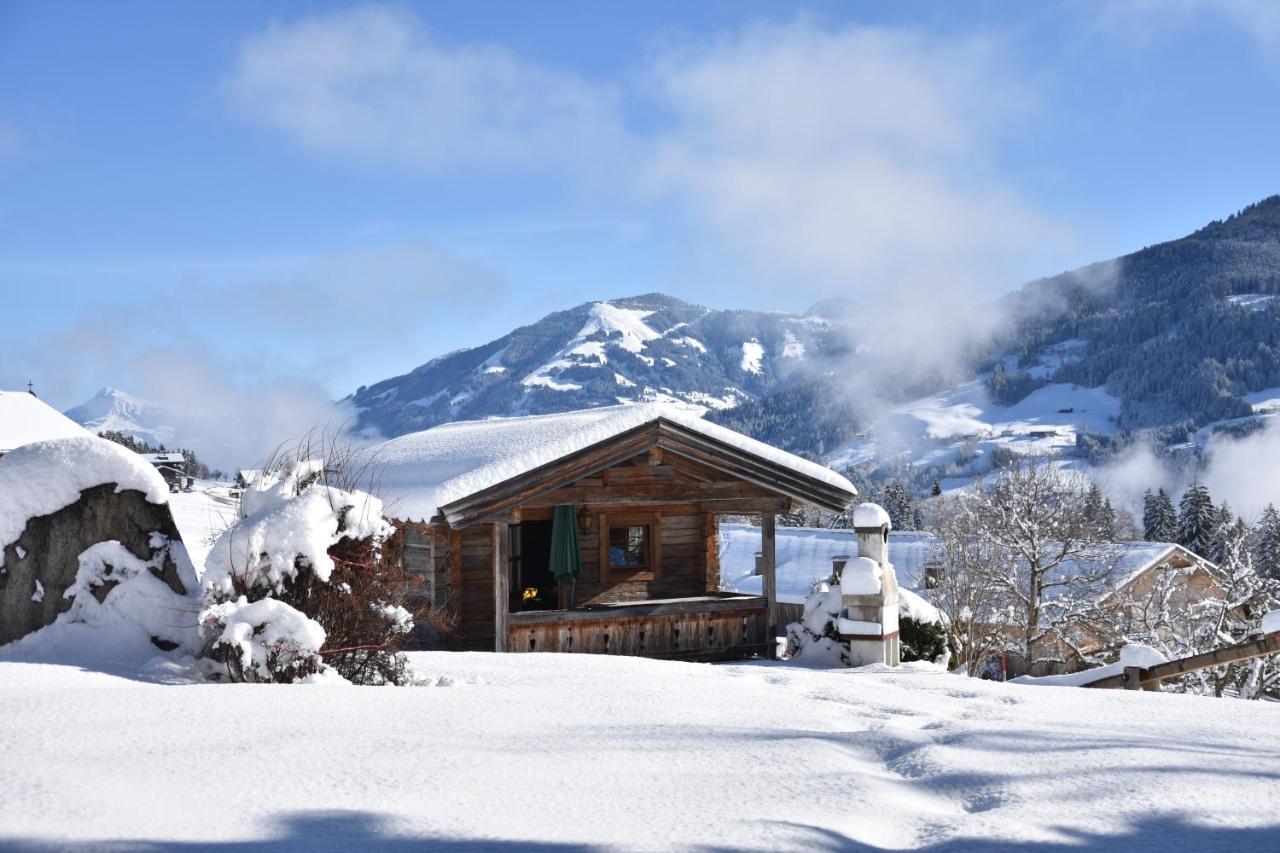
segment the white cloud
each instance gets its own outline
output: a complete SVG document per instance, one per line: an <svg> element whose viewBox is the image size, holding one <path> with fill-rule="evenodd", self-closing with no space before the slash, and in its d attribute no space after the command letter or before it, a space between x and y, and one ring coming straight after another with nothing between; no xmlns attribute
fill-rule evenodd
<svg viewBox="0 0 1280 853"><path fill-rule="evenodd" d="M46 335L16 335L0 344L0 386L19 387L31 377L42 395L65 408L79 402L97 387L109 384L160 404L173 413L175 441L196 450L208 463L227 469L251 465L280 443L296 439L316 426L340 427L353 415L347 406L333 400L363 383L392 374L389 363L406 370L426 359L419 346L431 347L426 330L466 318L477 300L497 300L504 291L503 281L485 268L419 241L381 248L336 252L304 259L264 259L255 273L239 267L209 284L187 286L131 304L100 305L67 314L67 325ZM179 259L169 259L163 268L177 281L191 273ZM192 270L205 271L205 264L197 258Z"/></svg>
<svg viewBox="0 0 1280 853"><path fill-rule="evenodd" d="M1256 519L1268 503L1278 503L1275 472L1280 471L1280 424L1272 421L1265 429L1241 439L1219 436L1212 439L1206 449L1207 465L1202 479L1216 501L1227 500L1235 511L1247 519Z"/></svg>
<svg viewBox="0 0 1280 853"><path fill-rule="evenodd" d="M661 55L654 74L657 97L674 115L674 127L660 138L648 177L654 190L678 198L723 243L773 279L868 297L914 297L924 292L965 297L1007 289L1013 264L1064 238L1064 230L1029 205L995 169L993 153L1007 122L1015 121L1032 101L1017 75L1002 65L996 45L982 39L935 40L907 31L852 27L830 31L804 21L787 25L755 25L729 37Z"/></svg>
<svg viewBox="0 0 1280 853"><path fill-rule="evenodd" d="M1176 31L1195 31L1203 21L1216 19L1235 27L1244 35L1254 40L1263 50L1270 51L1280 44L1280 4L1272 0L1115 0L1097 6L1097 21L1100 29L1130 43L1143 43Z"/></svg>
<svg viewBox="0 0 1280 853"><path fill-rule="evenodd" d="M523 60L505 47L487 44L447 45L439 41L410 12L379 6L366 6L273 26L245 41L224 89L241 116L279 131L308 149L363 162L431 170L470 166L519 166L582 162L585 158L615 149L619 127L613 90Z"/></svg>

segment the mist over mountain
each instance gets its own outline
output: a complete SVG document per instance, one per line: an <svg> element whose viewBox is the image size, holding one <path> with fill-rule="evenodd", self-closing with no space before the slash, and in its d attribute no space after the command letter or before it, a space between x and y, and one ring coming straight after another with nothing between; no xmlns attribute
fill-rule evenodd
<svg viewBox="0 0 1280 853"><path fill-rule="evenodd" d="M788 449L851 467L887 455L890 437L897 441L972 442L997 421L1016 437L1053 429L1078 452L1091 452L1144 435L1168 443L1185 440L1202 426L1250 429L1259 393L1280 386L1280 197L1276 195L1188 235L1117 258L1035 281L985 308L1000 319L995 332L952 361L948 374L905 377L876 352L876 338L866 327L869 308L853 299L827 299L802 314L710 309L658 293L591 303L556 312L484 345L438 357L408 373L361 388L347 399L358 410L358 430L395 436L452 420L550 412L633 401L668 400L703 406L712 419ZM951 414L919 420L920 399ZM976 406L991 406L991 418L956 416ZM945 476L944 466L935 466L927 476ZM928 454L909 453L914 465Z"/></svg>

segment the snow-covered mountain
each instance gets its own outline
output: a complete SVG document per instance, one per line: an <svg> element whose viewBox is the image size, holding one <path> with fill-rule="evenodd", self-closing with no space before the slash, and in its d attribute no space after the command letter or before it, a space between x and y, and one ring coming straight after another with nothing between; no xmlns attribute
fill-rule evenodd
<svg viewBox="0 0 1280 853"><path fill-rule="evenodd" d="M546 413L625 402L672 401L713 410L724 410L783 389L793 382L821 371L824 360L838 351L845 340L839 323L817 315L710 309L658 293L586 304L552 314L485 345L444 355L402 375L362 388L349 398L359 412L357 427L392 437L447 421L503 415Z"/></svg>
<svg viewBox="0 0 1280 853"><path fill-rule="evenodd" d="M112 387L104 387L88 400L65 411L65 415L95 433L111 431L123 433L153 445L172 445L174 436L166 411L159 404L126 393Z"/></svg>

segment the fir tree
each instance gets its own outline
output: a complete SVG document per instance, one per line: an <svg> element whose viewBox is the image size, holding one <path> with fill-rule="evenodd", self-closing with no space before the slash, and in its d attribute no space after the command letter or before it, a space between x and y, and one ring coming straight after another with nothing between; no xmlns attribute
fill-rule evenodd
<svg viewBox="0 0 1280 853"><path fill-rule="evenodd" d="M1280 511L1272 504L1268 504L1262 514L1258 527L1258 536L1254 554L1255 568L1260 575L1280 581Z"/></svg>
<svg viewBox="0 0 1280 853"><path fill-rule="evenodd" d="M1208 489L1196 480L1184 493L1180 503L1177 524L1177 543L1197 554L1207 556L1211 545L1214 531L1217 524L1217 513Z"/></svg>
<svg viewBox="0 0 1280 853"><path fill-rule="evenodd" d="M1228 503L1224 501L1215 511L1214 526L1211 536L1206 556L1211 562L1220 563L1225 559L1232 540L1238 533L1235 517ZM1239 526L1243 526L1242 520Z"/></svg>
<svg viewBox="0 0 1280 853"><path fill-rule="evenodd" d="M939 480L935 479L932 485L931 492L932 496L937 497L942 495L942 489Z"/></svg>
<svg viewBox="0 0 1280 853"><path fill-rule="evenodd" d="M1154 525L1150 541L1167 542L1172 542L1176 540L1178 522L1177 515L1170 497L1162 487L1155 496L1155 516Z"/></svg>
<svg viewBox="0 0 1280 853"><path fill-rule="evenodd" d="M1158 500L1149 488L1144 491L1143 502L1143 532L1145 541L1159 541L1159 526L1160 516Z"/></svg>

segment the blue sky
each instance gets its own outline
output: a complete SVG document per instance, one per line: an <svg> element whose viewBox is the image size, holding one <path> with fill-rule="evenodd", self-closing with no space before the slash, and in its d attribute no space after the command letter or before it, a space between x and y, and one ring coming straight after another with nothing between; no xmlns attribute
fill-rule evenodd
<svg viewBox="0 0 1280 853"><path fill-rule="evenodd" d="M56 406L70 406L106 383L165 400L196 394L232 408L269 393L295 402L336 396L581 301L660 290L706 305L800 311L824 296L935 302L983 300L1031 279L1180 235L1279 190L1280 8L1268 2L966 3L801 4L734 2L615 4L0 3L0 286L10 334L0 346L0 388L35 383Z"/></svg>

